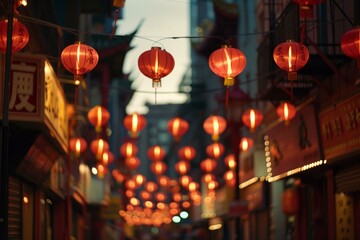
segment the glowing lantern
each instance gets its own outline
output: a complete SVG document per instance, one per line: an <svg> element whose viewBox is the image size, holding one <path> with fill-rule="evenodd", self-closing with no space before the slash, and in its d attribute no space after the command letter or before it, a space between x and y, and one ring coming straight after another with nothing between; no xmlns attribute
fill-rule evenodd
<svg viewBox="0 0 360 240"><path fill-rule="evenodd" d="M27 44L29 40L29 33L26 27L15 18L13 18L13 22L12 43L12 53L14 53L18 52L24 48ZM0 21L0 50L3 54L4 53L6 52L7 40L7 29L8 21L9 20L5 19Z"/></svg>
<svg viewBox="0 0 360 240"><path fill-rule="evenodd" d="M157 145L150 147L147 152L147 157L153 161L162 161L165 156L165 152L163 148L161 146Z"/></svg>
<svg viewBox="0 0 360 240"><path fill-rule="evenodd" d="M289 188L285 190L282 195L282 211L287 215L293 215L297 213L298 213L300 207L299 196L299 195L296 189L294 188Z"/></svg>
<svg viewBox="0 0 360 240"><path fill-rule="evenodd" d="M189 127L189 125L187 121L181 118L177 117L172 119L168 122L168 130L171 134L174 137L175 141L179 141L182 136L188 131Z"/></svg>
<svg viewBox="0 0 360 240"><path fill-rule="evenodd" d="M146 51L141 54L138 59L138 66L140 71L146 76L152 79L152 86L156 88L157 87L161 87L161 79L169 74L173 69L175 64L172 55L159 47L152 47L151 50Z"/></svg>
<svg viewBox="0 0 360 240"><path fill-rule="evenodd" d="M341 45L341 49L344 53L346 55L351 58L353 58L357 60L357 67L360 68L360 27L357 27L357 28L350 30L343 34L340 44Z"/></svg>
<svg viewBox="0 0 360 240"><path fill-rule="evenodd" d="M100 160L103 165L106 166L114 161L115 157L114 156L110 151L105 151L102 155L102 156Z"/></svg>
<svg viewBox="0 0 360 240"><path fill-rule="evenodd" d="M216 160L215 160L208 158L204 160L200 163L200 166L203 171L208 173L213 171L217 166L217 164Z"/></svg>
<svg viewBox="0 0 360 240"><path fill-rule="evenodd" d="M202 176L202 181L206 183L208 183L214 180L216 180L216 176L214 174L210 173L207 173Z"/></svg>
<svg viewBox="0 0 360 240"><path fill-rule="evenodd" d="M309 57L309 52L306 46L301 43L296 42L291 40L289 40L276 46L273 52L273 58L275 62L279 67L279 68L288 72L288 80L297 80L297 71L306 65L308 61Z"/></svg>
<svg viewBox="0 0 360 240"><path fill-rule="evenodd" d="M158 185L154 182L150 181L145 184L145 189L149 192L151 193L152 192L156 191L158 187Z"/></svg>
<svg viewBox="0 0 360 240"><path fill-rule="evenodd" d="M146 180L145 176L144 176L141 174L135 174L132 178L135 182L137 186L141 186L142 184L146 182Z"/></svg>
<svg viewBox="0 0 360 240"><path fill-rule="evenodd" d="M233 186L235 183L235 172L233 170L229 170L225 172L224 175L224 179L227 183L228 184L231 186Z"/></svg>
<svg viewBox="0 0 360 240"><path fill-rule="evenodd" d="M253 139L247 137L242 137L244 138L241 138L240 142L239 147L243 153L244 152L245 152L249 150L254 144L254 143Z"/></svg>
<svg viewBox="0 0 360 240"><path fill-rule="evenodd" d="M277 109L277 113L279 117L280 118L284 121L286 125L288 125L290 121L290 120L294 118L296 114L296 110L295 106L290 103L286 102L284 102L280 104Z"/></svg>
<svg viewBox="0 0 360 240"><path fill-rule="evenodd" d="M161 192L157 192L155 195L155 199L159 202L164 202L166 199L166 195L165 194Z"/></svg>
<svg viewBox="0 0 360 240"><path fill-rule="evenodd" d="M97 159L101 159L103 153L109 150L109 144L104 140L100 138L99 139L93 140L90 145L90 148L92 152L96 157Z"/></svg>
<svg viewBox="0 0 360 240"><path fill-rule="evenodd" d="M193 191L194 191L198 190L200 185L198 184L200 183L194 182L190 182L188 186L188 190L192 192Z"/></svg>
<svg viewBox="0 0 360 240"><path fill-rule="evenodd" d="M90 109L89 113L88 111L88 117L87 115L89 122L95 127L95 131L98 133L101 132L101 128L107 124L110 118L110 114L106 108L105 108L101 106L97 105Z"/></svg>
<svg viewBox="0 0 360 240"><path fill-rule="evenodd" d="M182 196L181 193L177 192L178 193L173 193L173 200L176 202L180 202L182 200Z"/></svg>
<svg viewBox="0 0 360 240"><path fill-rule="evenodd" d="M102 164L100 163L96 165L97 173L98 178L102 178L107 174L108 170L108 168Z"/></svg>
<svg viewBox="0 0 360 240"><path fill-rule="evenodd" d="M146 120L145 117L139 114L135 113L128 115L125 117L123 122L126 129L130 132L131 136L131 137L136 138L139 132L144 128L146 124Z"/></svg>
<svg viewBox="0 0 360 240"><path fill-rule="evenodd" d="M192 178L190 176L184 175L185 176L181 176L179 179L179 181L182 187L183 186L185 188L187 188L190 182L192 182Z"/></svg>
<svg viewBox="0 0 360 240"><path fill-rule="evenodd" d="M125 182L125 186L127 190L134 190L138 187L134 179L129 179Z"/></svg>
<svg viewBox="0 0 360 240"><path fill-rule="evenodd" d="M216 159L219 159L217 158L221 157L225 150L225 148L223 144L216 142L215 143L208 145L206 149L206 153L207 153L209 157Z"/></svg>
<svg viewBox="0 0 360 240"><path fill-rule="evenodd" d="M204 121L203 126L204 130L210 135L211 135L213 141L218 141L219 137L219 135L225 131L227 125L226 121L223 117L216 115L211 115Z"/></svg>
<svg viewBox="0 0 360 240"><path fill-rule="evenodd" d="M125 143L121 145L120 149L120 153L121 153L123 157L127 158L131 157L136 156L136 155L138 152L138 147L134 144L131 142L125 142Z"/></svg>
<svg viewBox="0 0 360 240"><path fill-rule="evenodd" d="M121 170L115 169L113 171L112 169L112 174L113 176L116 181L116 182L121 183L125 180L125 178L124 174L119 171Z"/></svg>
<svg viewBox="0 0 360 240"><path fill-rule="evenodd" d="M126 167L130 170L134 170L137 169L140 164L140 162L139 158L138 158L134 156L130 157L125 159L125 163Z"/></svg>
<svg viewBox="0 0 360 240"><path fill-rule="evenodd" d="M167 167L165 163L161 161L155 161L151 163L150 168L153 173L157 175L159 175L163 174L166 170Z"/></svg>
<svg viewBox="0 0 360 240"><path fill-rule="evenodd" d="M185 146L181 148L180 148L178 152L178 155L180 159L184 159L185 160L190 161L195 158L196 154L196 149L194 147L190 146Z"/></svg>
<svg viewBox="0 0 360 240"><path fill-rule="evenodd" d="M249 128L251 132L254 132L256 127L260 125L263 119L263 116L261 112L255 109L251 108L250 107L242 116L242 120L245 125Z"/></svg>
<svg viewBox="0 0 360 240"><path fill-rule="evenodd" d="M187 161L183 160L178 161L175 165L175 170L181 175L183 175L187 173L190 169L190 165Z"/></svg>
<svg viewBox="0 0 360 240"><path fill-rule="evenodd" d="M160 176L159 175L158 181L159 185L163 187L168 187L170 180L168 176L164 175Z"/></svg>
<svg viewBox="0 0 360 240"><path fill-rule="evenodd" d="M211 181L207 183L207 188L211 190L212 190L216 189L219 185L218 181L214 180Z"/></svg>
<svg viewBox="0 0 360 240"><path fill-rule="evenodd" d="M230 154L226 156L224 160L225 164L231 169L235 169L236 165L236 162L234 154Z"/></svg>
<svg viewBox="0 0 360 240"><path fill-rule="evenodd" d="M70 72L74 74L74 80L76 85L79 85L83 75L89 72L96 67L99 59L99 56L95 49L87 45L82 43L80 41L68 46L62 51L61 56L61 61L64 67Z"/></svg>
<svg viewBox="0 0 360 240"><path fill-rule="evenodd" d="M246 65L246 58L244 54L239 50L228 45L224 45L221 49L216 50L210 55L208 63L211 70L217 75L224 78L224 86L228 87L234 85L234 80L235 76L239 75L244 69Z"/></svg>
<svg viewBox="0 0 360 240"><path fill-rule="evenodd" d="M144 200L150 200L151 198L151 194L147 191L144 190L140 192L140 197Z"/></svg>
<svg viewBox="0 0 360 240"><path fill-rule="evenodd" d="M87 143L86 140L80 137L75 137L70 139L69 146L70 150L75 153L75 156L78 157L85 151L87 147Z"/></svg>

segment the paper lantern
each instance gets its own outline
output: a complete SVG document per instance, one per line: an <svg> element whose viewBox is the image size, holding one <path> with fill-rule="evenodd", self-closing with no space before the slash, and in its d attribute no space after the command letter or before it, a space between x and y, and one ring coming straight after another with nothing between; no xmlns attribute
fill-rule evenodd
<svg viewBox="0 0 360 240"><path fill-rule="evenodd" d="M251 108L244 112L244 113L242 116L242 120L245 125L249 128L251 132L254 132L256 127L260 125L263 119L263 116L261 112L260 111L253 108Z"/></svg>
<svg viewBox="0 0 360 240"><path fill-rule="evenodd" d="M152 80L152 86L156 88L157 87L161 87L161 79L171 73L173 69L175 64L174 59L171 54L163 50L159 47L153 47L149 50L144 52L139 56L138 61L138 66L140 71L146 76Z"/></svg>
<svg viewBox="0 0 360 240"><path fill-rule="evenodd" d="M184 160L182 160L178 161L175 165L175 170L181 175L183 175L187 173L190 169L190 165L188 161Z"/></svg>
<svg viewBox="0 0 360 240"><path fill-rule="evenodd" d="M210 173L211 172L217 167L217 163L216 160L215 160L208 158L206 159L202 161L201 160L200 166L202 170L206 173Z"/></svg>
<svg viewBox="0 0 360 240"><path fill-rule="evenodd" d="M109 144L103 139L99 138L92 141L90 145L91 152L95 155L97 159L101 159L103 153L109 150Z"/></svg>
<svg viewBox="0 0 360 240"><path fill-rule="evenodd" d="M69 146L70 150L75 153L76 157L78 157L85 151L87 147L87 143L86 140L80 137L75 137L70 139Z"/></svg>
<svg viewBox="0 0 360 240"><path fill-rule="evenodd" d="M288 80L297 80L297 71L301 69L301 68L305 66L309 59L309 52L306 46L301 43L296 42L291 40L289 40L276 46L273 52L273 58L275 62L279 67L279 68L288 72Z"/></svg>
<svg viewBox="0 0 360 240"><path fill-rule="evenodd" d="M185 146L181 148L178 151L178 155L180 159L184 159L185 160L190 161L195 158L196 154L196 149L194 147L190 146Z"/></svg>
<svg viewBox="0 0 360 240"><path fill-rule="evenodd" d="M135 174L132 178L135 182L137 186L140 186L146 182L146 177L144 175L137 173L139 174Z"/></svg>
<svg viewBox="0 0 360 240"><path fill-rule="evenodd" d="M27 44L29 40L29 33L27 28L23 24L19 22L17 18L13 18L13 22L12 43L12 50L11 48L12 53L14 53L18 52L24 48ZM0 21L0 35L1 33L0 40L0 51L5 55L7 43L7 31L8 19L4 19Z"/></svg>
<svg viewBox="0 0 360 240"><path fill-rule="evenodd" d="M112 163L114 161L115 157L110 151L105 151L102 155L100 159L99 159L104 166L108 166L108 164Z"/></svg>
<svg viewBox="0 0 360 240"><path fill-rule="evenodd" d="M188 190L191 192L198 190L200 186L200 184L196 182L192 181L193 182L190 182L188 186Z"/></svg>
<svg viewBox="0 0 360 240"><path fill-rule="evenodd" d="M157 190L158 188L158 186L155 182L149 181L145 184L145 189L149 192L151 193Z"/></svg>
<svg viewBox="0 0 360 240"><path fill-rule="evenodd" d="M95 68L99 60L99 56L96 50L90 46L84 44L79 41L74 44L68 46L62 51L61 56L61 61L64 67L70 72L74 74L74 80L76 85L79 85L83 75L89 72Z"/></svg>
<svg viewBox="0 0 360 240"><path fill-rule="evenodd" d="M162 161L164 159L165 155L165 151L162 147L158 145L154 145L148 149L147 154L148 158L153 161Z"/></svg>
<svg viewBox="0 0 360 240"><path fill-rule="evenodd" d="M341 44L341 49L344 53L346 55L351 58L353 58L357 60L357 66L360 70L360 26L356 28L348 31L344 33L341 39L340 46Z"/></svg>
<svg viewBox="0 0 360 240"><path fill-rule="evenodd" d="M252 138L246 137L242 137L240 141L239 147L242 152L245 152L252 148L252 147L254 144L254 142Z"/></svg>
<svg viewBox="0 0 360 240"><path fill-rule="evenodd" d="M152 172L156 175L160 175L164 173L166 171L167 167L165 163L161 161L155 161L151 163L150 168Z"/></svg>
<svg viewBox="0 0 360 240"><path fill-rule="evenodd" d="M207 183L207 188L210 190L214 190L219 186L219 182L217 180L213 180Z"/></svg>
<svg viewBox="0 0 360 240"><path fill-rule="evenodd" d="M95 127L95 131L98 133L102 132L101 131L101 128L105 126L108 122L110 119L110 114L108 110L101 106L97 105L92 108L89 111L87 116L90 123Z"/></svg>
<svg viewBox="0 0 360 240"><path fill-rule="evenodd" d="M224 86L228 87L234 85L234 78L241 73L244 69L246 65L246 58L244 54L239 50L228 45L224 45L223 47L219 49L214 51L210 56L208 62L210 69L217 75L224 78Z"/></svg>
<svg viewBox="0 0 360 240"><path fill-rule="evenodd" d="M166 187L168 187L170 180L168 176L164 175L158 177L158 181L159 185L165 188Z"/></svg>
<svg viewBox="0 0 360 240"><path fill-rule="evenodd" d="M289 124L290 120L294 118L296 114L296 109L294 105L288 102L282 102L277 108L277 115L278 115L280 119L282 119L285 123L287 125Z"/></svg>
<svg viewBox="0 0 360 240"><path fill-rule="evenodd" d="M167 198L165 194L161 192L157 192L155 195L155 199L159 202L164 202L166 199Z"/></svg>
<svg viewBox="0 0 360 240"><path fill-rule="evenodd" d="M234 170L229 170L225 172L224 175L224 179L228 185L233 186L235 185L235 174Z"/></svg>
<svg viewBox="0 0 360 240"><path fill-rule="evenodd" d="M221 157L225 150L225 148L223 144L216 142L207 146L206 151L207 155L211 158L217 159Z"/></svg>
<svg viewBox="0 0 360 240"><path fill-rule="evenodd" d="M223 117L216 115L211 115L204 121L203 126L204 130L210 135L211 135L213 141L218 141L219 139L219 135L225 131L227 125L226 121Z"/></svg>
<svg viewBox="0 0 360 240"><path fill-rule="evenodd" d="M138 168L140 164L140 162L139 158L135 157L137 156L133 156L125 159L125 163L126 167L130 170L134 170Z"/></svg>
<svg viewBox="0 0 360 240"><path fill-rule="evenodd" d="M107 174L108 170L108 169L104 164L100 163L99 163L96 165L97 173L98 178L102 178Z"/></svg>
<svg viewBox="0 0 360 240"><path fill-rule="evenodd" d="M168 122L168 130L175 140L175 141L179 141L184 134L188 131L189 127L189 125L187 121L179 117L175 117Z"/></svg>
<svg viewBox="0 0 360 240"><path fill-rule="evenodd" d="M130 142L126 142L122 144L119 150L123 157L126 158L132 157L137 155L138 151L138 147L134 143Z"/></svg>
<svg viewBox="0 0 360 240"><path fill-rule="evenodd" d="M207 173L202 176L202 180L204 183L208 183L214 180L216 180L216 176L214 174L210 173Z"/></svg>
<svg viewBox="0 0 360 240"><path fill-rule="evenodd" d="M226 156L224 160L225 164L231 169L235 169L236 165L236 162L234 154L230 154Z"/></svg>
<svg viewBox="0 0 360 240"><path fill-rule="evenodd" d="M112 171L112 175L117 183L121 183L125 180L125 176L122 172L121 173L119 169L113 169Z"/></svg>
<svg viewBox="0 0 360 240"><path fill-rule="evenodd" d="M191 177L187 175L184 175L179 178L179 182L181 185L182 186L185 188L187 188L190 182L192 182L192 178Z"/></svg>
<svg viewBox="0 0 360 240"><path fill-rule="evenodd" d="M285 190L284 191L282 195L282 210L284 214L289 215L294 215L298 213L300 206L299 196L298 192L296 188L289 188Z"/></svg>
<svg viewBox="0 0 360 240"><path fill-rule="evenodd" d="M151 193L147 191L144 190L140 192L140 197L144 200L150 200L151 198Z"/></svg>
<svg viewBox="0 0 360 240"><path fill-rule="evenodd" d="M129 179L125 182L125 186L127 190L134 190L138 187L134 179Z"/></svg>
<svg viewBox="0 0 360 240"><path fill-rule="evenodd" d="M144 116L141 115L136 113L132 113L132 114L126 116L123 121L124 126L130 133L131 137L135 138L137 137L139 132L144 128L146 124L146 120Z"/></svg>

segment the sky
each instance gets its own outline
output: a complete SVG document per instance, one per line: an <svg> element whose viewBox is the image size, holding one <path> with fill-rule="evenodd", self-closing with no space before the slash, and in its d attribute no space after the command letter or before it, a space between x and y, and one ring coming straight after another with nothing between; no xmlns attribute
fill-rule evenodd
<svg viewBox="0 0 360 240"><path fill-rule="evenodd" d="M125 60L123 69L124 73L130 73L130 78L133 82L131 87L136 91L126 110L128 114L135 112L142 114L146 114L147 108L143 105L147 102L154 104L175 103L183 103L186 99L186 95L178 93L178 86L182 78L190 64L190 40L187 38L190 33L190 25L189 12L190 6L189 0L126 0L123 12L123 19L119 20L117 24L117 34L120 35L132 33L142 22L139 30L131 43L133 49L127 53ZM162 79L162 86L157 89L157 93L155 96L155 90L152 86L152 80L144 75L139 71L137 62L140 55L144 52L149 50L154 46L158 46L170 53L174 57L175 63L174 70L167 76ZM178 39L170 39L174 37L182 37Z"/></svg>

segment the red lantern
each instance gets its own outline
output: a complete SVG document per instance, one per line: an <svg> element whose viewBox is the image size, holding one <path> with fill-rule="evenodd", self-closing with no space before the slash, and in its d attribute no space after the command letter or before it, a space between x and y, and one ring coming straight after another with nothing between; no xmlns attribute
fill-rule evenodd
<svg viewBox="0 0 360 240"><path fill-rule="evenodd" d="M78 157L85 151L87 147L87 143L86 140L80 137L73 137L75 138L71 138L69 144L70 150L75 153L76 157Z"/></svg>
<svg viewBox="0 0 360 240"><path fill-rule="evenodd" d="M90 147L92 152L96 157L97 159L101 159L103 153L109 150L109 145L105 140L101 139L97 139L92 141Z"/></svg>
<svg viewBox="0 0 360 240"><path fill-rule="evenodd" d="M207 187L209 190L213 190L217 188L219 186L219 182L217 180L213 180L207 183Z"/></svg>
<svg viewBox="0 0 360 240"><path fill-rule="evenodd" d="M158 181L159 185L163 187L168 187L170 180L168 176L164 175L160 176L159 175Z"/></svg>
<svg viewBox="0 0 360 240"><path fill-rule="evenodd" d="M191 192L193 192L199 189L200 186L199 183L195 182L190 182L188 186L188 190Z"/></svg>
<svg viewBox="0 0 360 240"><path fill-rule="evenodd" d="M161 161L155 161L151 163L150 168L152 172L156 175L160 175L164 173L166 171L167 167L165 163Z"/></svg>
<svg viewBox="0 0 360 240"><path fill-rule="evenodd" d="M282 211L287 215L294 215L297 213L298 213L300 207L299 196L296 188L289 188L285 190L282 195Z"/></svg>
<svg viewBox="0 0 360 240"><path fill-rule="evenodd" d="M151 194L147 191L144 190L140 192L140 197L144 200L150 200L151 198Z"/></svg>
<svg viewBox="0 0 360 240"><path fill-rule="evenodd" d="M190 146L185 146L181 148L180 148L178 152L178 155L180 159L184 159L188 161L190 161L195 158L196 154L196 149L194 147Z"/></svg>
<svg viewBox="0 0 360 240"><path fill-rule="evenodd" d="M102 178L107 174L108 170L108 168L104 165L101 163L100 163L96 165L97 173L98 178Z"/></svg>
<svg viewBox="0 0 360 240"><path fill-rule="evenodd" d="M179 141L182 136L188 131L189 127L189 125L187 121L181 118L177 117L172 119L168 122L168 130L171 134L174 137L175 141Z"/></svg>
<svg viewBox="0 0 360 240"><path fill-rule="evenodd" d="M12 53L14 53L18 52L26 46L29 40L29 33L26 27L15 18L13 18L13 22L12 43ZM5 19L0 21L0 35L1 33L0 40L0 50L3 54L4 53L6 52L7 40L7 29L8 21L9 20Z"/></svg>
<svg viewBox="0 0 360 240"><path fill-rule="evenodd" d="M181 185L182 186L185 188L187 188L190 182L192 182L192 178L191 177L187 175L184 175L179 178L179 182Z"/></svg>
<svg viewBox="0 0 360 240"><path fill-rule="evenodd" d="M99 56L96 50L88 45L84 44L79 41L74 44L68 46L62 51L61 56L61 61L64 67L70 72L74 74L75 85L79 85L83 75L89 72L94 69L98 62Z"/></svg>
<svg viewBox="0 0 360 240"><path fill-rule="evenodd" d="M308 61L309 57L309 52L306 46L301 43L296 42L291 40L289 40L276 46L273 52L273 58L276 64L283 70L288 71L288 80L296 80L297 76L297 71L306 65Z"/></svg>
<svg viewBox="0 0 360 240"><path fill-rule="evenodd" d="M357 66L360 70L360 26L356 28L351 30L344 33L341 39L341 49L344 53L346 55L351 58L353 58L357 60Z"/></svg>
<svg viewBox="0 0 360 240"><path fill-rule="evenodd" d="M231 169L235 169L236 165L236 162L234 154L230 154L226 156L224 160L225 164Z"/></svg>
<svg viewBox="0 0 360 240"><path fill-rule="evenodd" d="M210 173L207 173L202 176L202 180L204 183L208 183L212 181L216 180L216 176L214 174Z"/></svg>
<svg viewBox="0 0 360 240"><path fill-rule="evenodd" d="M114 169L113 171L112 169L112 174L114 178L116 181L116 182L121 183L125 180L125 177L123 173L121 173L119 169Z"/></svg>
<svg viewBox="0 0 360 240"><path fill-rule="evenodd" d="M182 160L178 161L175 165L175 169L180 175L184 175L185 174L190 170L190 166L189 162L184 160Z"/></svg>
<svg viewBox="0 0 360 240"><path fill-rule="evenodd" d="M204 160L200 163L200 165L201 169L205 172L208 173L212 172L217 166L217 164L216 160L215 160L208 158Z"/></svg>
<svg viewBox="0 0 360 240"><path fill-rule="evenodd" d="M101 132L101 128L107 124L110 118L110 114L108 110L105 108L101 106L97 105L90 109L89 113L88 111L88 116L87 116L89 121L95 128L96 132Z"/></svg>
<svg viewBox="0 0 360 240"><path fill-rule="evenodd" d="M154 182L150 181L145 184L145 189L149 192L151 193L157 190L158 189L158 185Z"/></svg>
<svg viewBox="0 0 360 240"><path fill-rule="evenodd" d="M125 117L123 122L125 127L129 132L130 130L131 137L136 138L139 132L144 128L146 124L146 120L145 117L139 114L135 113L128 115Z"/></svg>
<svg viewBox="0 0 360 240"><path fill-rule="evenodd" d="M133 170L137 169L140 164L140 162L139 158L138 158L134 156L130 157L125 159L125 164L128 169Z"/></svg>
<svg viewBox="0 0 360 240"><path fill-rule="evenodd" d="M263 119L263 116L261 112L255 109L251 108L250 107L242 116L242 120L245 125L249 128L251 132L254 132L256 127L260 125Z"/></svg>
<svg viewBox="0 0 360 240"><path fill-rule="evenodd" d="M231 186L235 185L235 172L232 170L228 170L228 171L224 173L224 179L227 183L228 184Z"/></svg>
<svg viewBox="0 0 360 240"><path fill-rule="evenodd" d="M296 110L295 106L288 102L284 102L280 104L277 109L277 113L279 117L280 118L284 121L286 125L288 125L290 121L290 120L294 118L296 114Z"/></svg>
<svg viewBox="0 0 360 240"><path fill-rule="evenodd" d="M312 10L313 12L313 5L316 5L321 3L325 1L323 0L293 0L293 2L299 5L300 11L300 16L303 18L309 18L313 17Z"/></svg>
<svg viewBox="0 0 360 240"><path fill-rule="evenodd" d="M217 158L221 157L225 150L225 148L223 144L217 142L212 144L211 144L207 146L206 151L209 157L216 159L219 159Z"/></svg>
<svg viewBox="0 0 360 240"><path fill-rule="evenodd" d="M135 182L137 186L140 186L146 182L146 177L141 174L135 174L132 178Z"/></svg>
<svg viewBox="0 0 360 240"><path fill-rule="evenodd" d="M164 202L166 199L166 195L164 193L160 192L159 192L155 194L155 199L159 202Z"/></svg>
<svg viewBox="0 0 360 240"><path fill-rule="evenodd" d="M152 47L151 50L146 51L139 56L138 61L138 66L141 72L146 76L152 79L152 86L156 88L157 87L161 87L161 79L169 74L173 69L175 64L172 55L159 47Z"/></svg>
<svg viewBox="0 0 360 240"><path fill-rule="evenodd" d="M249 150L254 144L254 143L253 139L247 137L242 137L244 138L241 138L240 142L239 147L243 153L244 152L245 152Z"/></svg>
<svg viewBox="0 0 360 240"><path fill-rule="evenodd" d="M244 69L246 65L246 58L244 54L239 50L225 44L222 48L215 51L210 55L208 63L211 70L217 75L224 78L224 86L228 87L234 85L234 78L241 73Z"/></svg>
<svg viewBox="0 0 360 240"><path fill-rule="evenodd" d="M110 151L107 151L103 153L101 158L100 160L103 165L106 166L114 161L115 157L114 156Z"/></svg>
<svg viewBox="0 0 360 240"><path fill-rule="evenodd" d="M157 145L150 147L147 152L147 157L153 161L162 161L165 156L165 152L163 148L160 146Z"/></svg>
<svg viewBox="0 0 360 240"><path fill-rule="evenodd" d="M203 126L204 130L210 135L211 135L213 141L218 141L219 137L219 135L225 131L227 125L226 121L223 117L216 115L211 115L204 121Z"/></svg>
<svg viewBox="0 0 360 240"><path fill-rule="evenodd" d="M125 143L121 145L120 149L120 153L121 153L123 157L127 158L131 157L136 156L136 155L138 152L138 147L134 144L131 142L125 142Z"/></svg>

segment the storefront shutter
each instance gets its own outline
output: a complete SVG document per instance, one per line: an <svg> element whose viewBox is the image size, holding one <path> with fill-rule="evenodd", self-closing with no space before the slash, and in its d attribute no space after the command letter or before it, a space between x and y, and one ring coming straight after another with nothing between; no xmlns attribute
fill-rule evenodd
<svg viewBox="0 0 360 240"><path fill-rule="evenodd" d="M342 169L341 169L336 173L335 178L335 184L336 192L338 193L342 192L347 193L358 191L360 191L360 164L356 165L352 165L346 168Z"/></svg>
<svg viewBox="0 0 360 240"><path fill-rule="evenodd" d="M17 179L13 177L9 177L9 187L8 192L9 190L8 213L8 235L9 239L14 240L21 240L21 221L22 217L21 212L21 182Z"/></svg>

